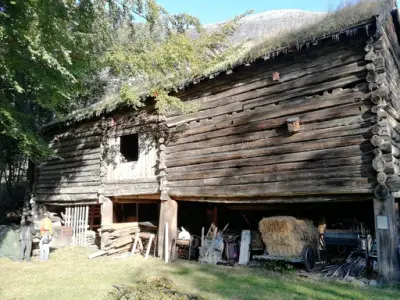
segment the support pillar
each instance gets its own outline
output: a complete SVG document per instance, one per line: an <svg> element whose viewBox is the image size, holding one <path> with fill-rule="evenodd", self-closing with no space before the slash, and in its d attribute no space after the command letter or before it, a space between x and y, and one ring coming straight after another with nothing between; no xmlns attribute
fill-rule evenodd
<svg viewBox="0 0 400 300"><path fill-rule="evenodd" d="M168 232L169 230L168 237L169 237L168 242L169 247L170 251L170 256L175 252L174 244L174 240L177 236L177 223L178 205L175 200L170 199L162 202L161 201L158 231L157 256L164 258L164 238L165 234L164 232L165 228L165 224L168 223Z"/></svg>
<svg viewBox="0 0 400 300"><path fill-rule="evenodd" d="M396 223L396 219L395 200L393 194L391 196L383 200L374 198L374 211L376 235L378 265L379 281L381 284L385 284L398 281L400 278L399 258L398 247L399 238Z"/></svg>
<svg viewBox="0 0 400 300"><path fill-rule="evenodd" d="M113 202L108 198L104 197L101 207L101 225L113 224Z"/></svg>

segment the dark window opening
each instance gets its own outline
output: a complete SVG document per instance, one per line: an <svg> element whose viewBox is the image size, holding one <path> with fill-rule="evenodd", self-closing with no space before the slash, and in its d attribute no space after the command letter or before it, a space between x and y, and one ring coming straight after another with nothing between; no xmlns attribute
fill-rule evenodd
<svg viewBox="0 0 400 300"><path fill-rule="evenodd" d="M136 134L130 134L132 135L128 135L122 136L120 138L120 152L123 157L129 162L134 161L138 161L139 155L139 142L138 135Z"/></svg>

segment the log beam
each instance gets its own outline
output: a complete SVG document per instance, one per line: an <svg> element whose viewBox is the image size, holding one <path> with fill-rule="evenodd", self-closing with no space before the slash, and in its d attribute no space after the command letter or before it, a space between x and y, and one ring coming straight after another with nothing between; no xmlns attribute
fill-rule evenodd
<svg viewBox="0 0 400 300"><path fill-rule="evenodd" d="M378 266L379 280L382 284L397 281L400 275L398 256L398 235L395 214L395 198L391 195L383 201L375 198L374 201L374 211L376 232L376 236L378 259Z"/></svg>
<svg viewBox="0 0 400 300"><path fill-rule="evenodd" d="M170 249L169 254L174 253L175 250L173 241L177 236L177 225L178 205L175 200L169 199L171 200L161 201L159 221L158 234L157 253L158 257L165 258L164 247L165 225L168 222L168 244Z"/></svg>

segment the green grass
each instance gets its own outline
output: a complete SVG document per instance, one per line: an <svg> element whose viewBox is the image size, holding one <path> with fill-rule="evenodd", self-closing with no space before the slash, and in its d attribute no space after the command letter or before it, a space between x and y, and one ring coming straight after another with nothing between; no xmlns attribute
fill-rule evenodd
<svg viewBox="0 0 400 300"><path fill-rule="evenodd" d="M82 248L69 248L53 252L50 261L46 262L20 263L0 258L0 300L36 300L51 299L64 300L106 299L109 292L113 290L112 285L128 285L149 276L160 276L170 279L180 292L202 296L207 299L352 299L356 300L373 299L400 299L400 290L368 287L360 287L333 281L315 281L298 277L293 274L283 275L260 269L253 269L241 267L232 267L212 266L182 261L166 264L159 260L151 258L147 260L138 256L124 259L108 257L102 257L91 260L87 259L86 250Z"/></svg>

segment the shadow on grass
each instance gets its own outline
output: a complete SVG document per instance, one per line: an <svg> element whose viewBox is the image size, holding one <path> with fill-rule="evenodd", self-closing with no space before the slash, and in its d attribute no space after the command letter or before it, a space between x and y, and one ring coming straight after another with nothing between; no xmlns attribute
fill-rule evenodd
<svg viewBox="0 0 400 300"><path fill-rule="evenodd" d="M192 263L190 264L184 264L177 262L172 270L170 276L178 281L185 277L186 282L190 276L189 282L199 291L201 295L208 297L215 297L225 299L348 299L353 300L374 299L399 299L400 290L365 287L360 287L349 284L325 280L318 281L300 278L292 274L284 274L274 273L260 269L252 269L237 267L231 267L211 266Z"/></svg>

